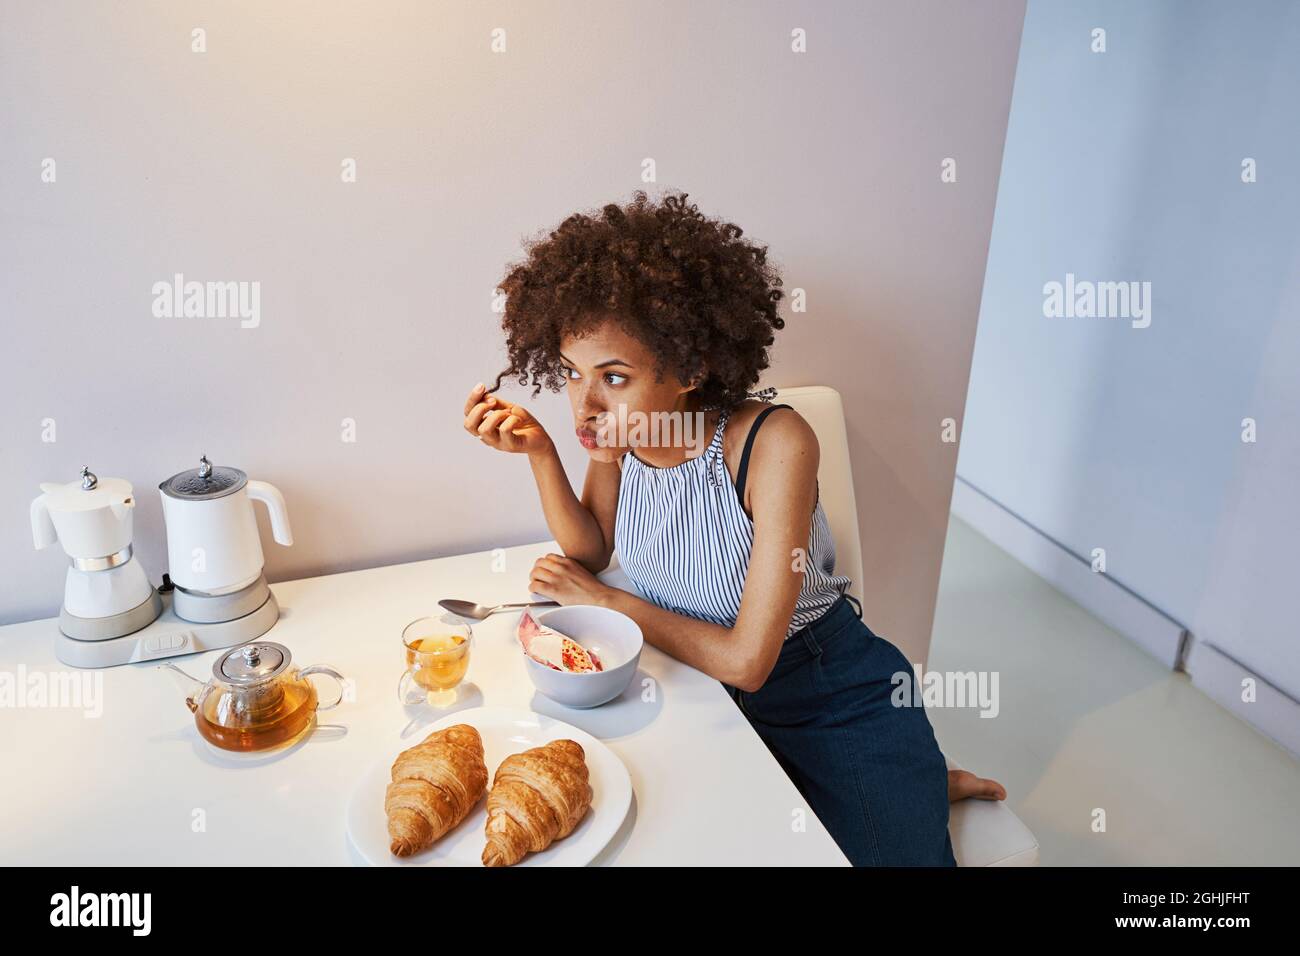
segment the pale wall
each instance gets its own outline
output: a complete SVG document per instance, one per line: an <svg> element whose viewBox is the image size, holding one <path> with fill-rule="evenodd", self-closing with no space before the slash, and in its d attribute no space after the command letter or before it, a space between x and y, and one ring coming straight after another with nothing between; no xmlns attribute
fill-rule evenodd
<svg viewBox="0 0 1300 956"><path fill-rule="evenodd" d="M66 559L32 551L26 509L40 481L72 480L81 465L134 482L139 498L137 550L154 576L165 564L157 482L207 455L281 487L291 510L296 546L265 545L272 580L544 539L547 535L525 461L491 455L459 430L463 394L499 369L503 354L490 295L523 238L579 209L630 196L646 156L657 160L658 187L687 189L707 213L726 216L769 245L792 286L808 290L809 313L790 316L768 384L832 384L846 397L863 537L869 622L915 654L928 644L955 454L938 440L940 419L961 417L1023 9L1023 3L496 3L42 3L10 7L0 41L1 311L6 342L0 409L1 622L55 613ZM261 281L262 325L245 331L232 320L153 318L151 286L176 272L197 279ZM561 396L538 406L561 440L570 432ZM958 158L958 183L939 183L940 160ZM508 53L489 53L489 32L505 26ZM342 158L357 158L359 182L340 183ZM789 52L793 27L807 29L808 53ZM190 52L191 28L207 29L207 53ZM57 184L40 182L42 158L57 160ZM357 420L357 442L339 440L343 418ZM57 421L57 443L40 440L45 418ZM576 445L565 452L575 477L584 456Z"/></svg>

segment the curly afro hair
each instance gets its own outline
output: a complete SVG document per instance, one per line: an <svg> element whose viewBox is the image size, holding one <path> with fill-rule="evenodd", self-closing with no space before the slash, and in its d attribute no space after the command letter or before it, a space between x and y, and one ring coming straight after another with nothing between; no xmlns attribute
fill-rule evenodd
<svg viewBox="0 0 1300 956"><path fill-rule="evenodd" d="M767 249L746 239L737 225L704 217L684 192L653 202L639 189L627 205L607 204L597 213L571 215L546 236L525 243L526 259L510 266L500 288L507 294L502 326L506 334L509 366L498 375L493 391L511 376L538 395L543 385L555 392L564 386L559 349L564 335L583 335L611 316L655 354L657 381L670 371L685 383L696 382L699 399L705 407L734 408L769 365L768 349L784 322L776 310L782 295L780 275L767 261Z"/></svg>

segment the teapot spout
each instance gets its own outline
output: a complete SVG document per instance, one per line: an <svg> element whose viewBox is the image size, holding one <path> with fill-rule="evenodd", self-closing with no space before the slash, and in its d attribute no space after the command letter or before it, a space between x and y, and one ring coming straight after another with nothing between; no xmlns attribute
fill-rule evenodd
<svg viewBox="0 0 1300 956"><path fill-rule="evenodd" d="M185 703L191 712L197 712L202 693L207 685L197 680L174 664L170 663L158 665L157 669L170 671L176 683L185 695Z"/></svg>

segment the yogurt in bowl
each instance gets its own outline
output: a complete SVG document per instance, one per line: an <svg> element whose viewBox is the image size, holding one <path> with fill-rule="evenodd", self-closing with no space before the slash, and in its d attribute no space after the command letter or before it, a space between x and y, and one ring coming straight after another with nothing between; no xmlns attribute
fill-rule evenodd
<svg viewBox="0 0 1300 956"><path fill-rule="evenodd" d="M574 605L551 609L536 615L522 614L517 632L522 644L526 641L530 649L524 655L528 675L539 692L565 706L582 709L598 706L621 695L635 675L644 641L639 626L629 617L612 609L596 606ZM573 644L566 644L562 638L568 638ZM539 633L533 622L543 630Z"/></svg>

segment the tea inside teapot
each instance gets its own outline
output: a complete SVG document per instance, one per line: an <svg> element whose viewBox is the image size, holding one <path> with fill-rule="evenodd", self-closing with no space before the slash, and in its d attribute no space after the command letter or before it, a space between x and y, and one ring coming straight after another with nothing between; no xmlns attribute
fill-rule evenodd
<svg viewBox="0 0 1300 956"><path fill-rule="evenodd" d="M305 731L315 716L318 700L314 685L310 681L302 680L281 685L277 683L263 691L208 693L195 712L196 726L203 737L222 749L247 752L274 747L293 739Z"/></svg>

